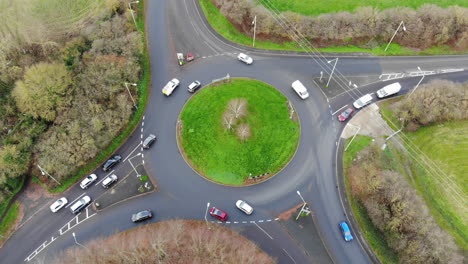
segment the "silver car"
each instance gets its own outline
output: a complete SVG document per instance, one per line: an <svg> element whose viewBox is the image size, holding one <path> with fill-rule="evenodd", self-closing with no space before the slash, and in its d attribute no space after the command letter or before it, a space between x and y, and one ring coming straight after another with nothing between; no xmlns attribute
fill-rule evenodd
<svg viewBox="0 0 468 264"><path fill-rule="evenodd" d="M244 201L240 200L239 199L236 203L237 208L239 209L248 215L251 215L253 212L253 208L248 204Z"/></svg>
<svg viewBox="0 0 468 264"><path fill-rule="evenodd" d="M239 60L249 65L253 63L253 59L249 56L243 53L239 53L238 58L237 56L238 60Z"/></svg>
<svg viewBox="0 0 468 264"><path fill-rule="evenodd" d="M80 183L80 187L83 189L87 189L91 184L97 180L97 176L96 174L92 174L88 176Z"/></svg>
<svg viewBox="0 0 468 264"><path fill-rule="evenodd" d="M198 89L201 85L201 83L197 80L193 82L188 86L188 91L192 93L196 91L196 89Z"/></svg>
<svg viewBox="0 0 468 264"><path fill-rule="evenodd" d="M102 183L102 187L107 188L108 188L119 179L117 177L115 174L113 174L109 176L104 179Z"/></svg>

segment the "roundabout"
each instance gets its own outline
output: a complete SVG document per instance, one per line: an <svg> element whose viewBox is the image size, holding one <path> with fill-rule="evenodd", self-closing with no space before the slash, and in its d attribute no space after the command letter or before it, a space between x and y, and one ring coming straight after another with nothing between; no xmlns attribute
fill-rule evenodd
<svg viewBox="0 0 468 264"><path fill-rule="evenodd" d="M291 104L283 94L271 86L262 82L250 79L240 78L233 78L229 83L209 85L201 90L187 102L180 114L177 131L177 138L180 151L186 161L197 173L210 180L218 183L237 186L254 184L270 178L283 168L291 159L296 151L299 142L300 128L298 117Z"/></svg>

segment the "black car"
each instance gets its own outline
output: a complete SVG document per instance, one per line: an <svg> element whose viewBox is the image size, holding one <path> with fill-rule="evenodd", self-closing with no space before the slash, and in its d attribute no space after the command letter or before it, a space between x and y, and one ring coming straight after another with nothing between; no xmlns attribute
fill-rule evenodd
<svg viewBox="0 0 468 264"><path fill-rule="evenodd" d="M149 149L152 144L156 141L156 136L152 134L151 134L144 140L143 144L143 148L145 149Z"/></svg>
<svg viewBox="0 0 468 264"><path fill-rule="evenodd" d="M122 158L121 157L120 155L116 155L110 159L106 161L102 168L106 172L108 171L118 163L120 162Z"/></svg>
<svg viewBox="0 0 468 264"><path fill-rule="evenodd" d="M139 222L148 219L152 218L153 215L151 210L146 210L142 211L132 215L131 220L134 222Z"/></svg>

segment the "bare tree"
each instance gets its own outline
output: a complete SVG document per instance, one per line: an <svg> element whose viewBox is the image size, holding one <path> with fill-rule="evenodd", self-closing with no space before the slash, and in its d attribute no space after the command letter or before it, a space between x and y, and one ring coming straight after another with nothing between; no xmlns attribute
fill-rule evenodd
<svg viewBox="0 0 468 264"><path fill-rule="evenodd" d="M223 124L228 130L232 129L232 127L235 123L235 117L232 113L227 111L223 115Z"/></svg>
<svg viewBox="0 0 468 264"><path fill-rule="evenodd" d="M233 99L228 102L228 110L231 111L235 118L237 119L241 117L246 115L247 111L247 100L243 98L235 98L237 99Z"/></svg>
<svg viewBox="0 0 468 264"><path fill-rule="evenodd" d="M251 135L250 126L244 122L237 127L237 134L242 141L246 141Z"/></svg>

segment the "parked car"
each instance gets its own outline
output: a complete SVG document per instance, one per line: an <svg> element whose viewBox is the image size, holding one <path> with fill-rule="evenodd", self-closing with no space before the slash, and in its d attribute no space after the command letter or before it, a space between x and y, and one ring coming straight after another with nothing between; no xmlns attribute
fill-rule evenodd
<svg viewBox="0 0 468 264"><path fill-rule="evenodd" d="M188 86L188 91L192 93L201 86L201 83L197 80L193 82Z"/></svg>
<svg viewBox="0 0 468 264"><path fill-rule="evenodd" d="M111 159L107 160L103 167L102 167L105 172L109 171L110 169L120 162L122 158L121 157L120 155L114 155Z"/></svg>
<svg viewBox="0 0 468 264"><path fill-rule="evenodd" d="M98 177L97 176L96 174L92 174L88 176L84 179L82 181L80 184L80 187L83 189L87 189L92 183L96 181Z"/></svg>
<svg viewBox="0 0 468 264"><path fill-rule="evenodd" d="M150 134L143 142L143 148L145 149L149 149L151 146L156 140L156 136L154 134Z"/></svg>
<svg viewBox="0 0 468 264"><path fill-rule="evenodd" d="M237 208L239 209L248 215L251 215L253 212L253 208L248 204L244 201L240 200L239 199L236 203Z"/></svg>
<svg viewBox="0 0 468 264"><path fill-rule="evenodd" d="M342 122L346 121L352 114L355 111L351 108L347 108L346 110L341 113L338 117L338 120Z"/></svg>
<svg viewBox="0 0 468 264"><path fill-rule="evenodd" d="M372 98L371 94L367 94L361 97L353 103L354 107L357 109L359 109L371 103L373 98Z"/></svg>
<svg viewBox="0 0 468 264"><path fill-rule="evenodd" d="M108 188L114 183L118 180L117 176L114 174L111 175L105 178L102 182L102 187L107 188Z"/></svg>
<svg viewBox="0 0 468 264"><path fill-rule="evenodd" d="M89 196L85 196L73 204L70 208L70 209L73 214L77 214L78 213L88 205L91 203L91 199Z"/></svg>
<svg viewBox="0 0 468 264"><path fill-rule="evenodd" d="M249 65L253 63L253 59L249 56L243 53L239 53L238 58L237 56L238 60L239 60Z"/></svg>
<svg viewBox="0 0 468 264"><path fill-rule="evenodd" d="M63 197L56 201L50 206L50 210L54 213L58 211L65 206L68 202L67 198Z"/></svg>
<svg viewBox="0 0 468 264"><path fill-rule="evenodd" d="M353 235L352 237L351 231L347 222L343 221L344 222L340 222L339 225L340 228L345 241L349 242L349 241L353 240Z"/></svg>
<svg viewBox="0 0 468 264"><path fill-rule="evenodd" d="M228 217L227 213L215 207L214 207L209 211L210 215L222 221L226 221Z"/></svg>
<svg viewBox="0 0 468 264"><path fill-rule="evenodd" d="M148 209L148 210L141 211L137 213L132 215L131 219L135 224L135 222L139 222L144 220L149 219L153 217L152 211Z"/></svg>

